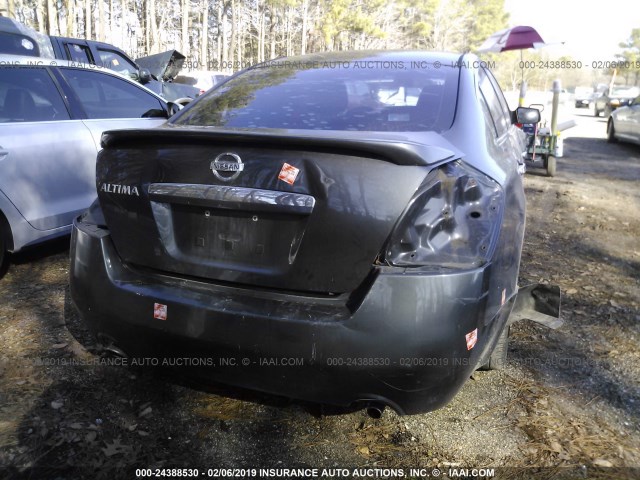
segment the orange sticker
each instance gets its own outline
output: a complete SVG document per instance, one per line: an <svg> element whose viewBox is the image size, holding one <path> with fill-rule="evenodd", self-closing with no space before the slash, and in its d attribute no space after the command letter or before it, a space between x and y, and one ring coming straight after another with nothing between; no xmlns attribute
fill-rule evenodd
<svg viewBox="0 0 640 480"><path fill-rule="evenodd" d="M154 303L154 318L157 319L162 320L166 320L167 318L167 305L160 304L158 303Z"/></svg>
<svg viewBox="0 0 640 480"><path fill-rule="evenodd" d="M465 335L466 340L467 350L471 350L476 345L477 341L477 339L478 329L477 328Z"/></svg>
<svg viewBox="0 0 640 480"><path fill-rule="evenodd" d="M297 168L287 163L284 163L282 168L277 178L291 185L293 185L295 181L300 170Z"/></svg>

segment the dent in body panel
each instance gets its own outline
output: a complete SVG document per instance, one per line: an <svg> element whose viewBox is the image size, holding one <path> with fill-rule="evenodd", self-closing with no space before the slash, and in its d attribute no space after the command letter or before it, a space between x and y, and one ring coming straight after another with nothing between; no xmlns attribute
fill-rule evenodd
<svg viewBox="0 0 640 480"><path fill-rule="evenodd" d="M460 78L460 96L454 124L451 130L442 135L465 151L463 160L495 180L502 186L505 204L498 244L488 269L485 281L487 307L484 318L484 324L490 323L496 316L500 310L517 292L517 280L524 233L525 217L525 201L523 180L518 171L519 158L514 158L513 152L520 153L519 148L522 144L522 133L512 124L507 133L498 139L492 125L488 125L480 105L481 95L477 82L477 71L470 68L462 68Z"/></svg>
<svg viewBox="0 0 640 480"><path fill-rule="evenodd" d="M106 149L101 153L98 168L99 183L142 184L140 198L120 198L100 192L100 200L120 255L126 261L153 268L212 279L296 290L340 293L354 290L363 281L399 217L428 172L430 167L395 165L381 160L331 153L247 148L234 145L209 147L177 145L173 148L150 149L143 159L135 148ZM206 208L198 205L171 203L171 208L152 206L153 200L145 192L148 185L161 183L219 185L209 169L211 157L231 150L242 158L245 169L239 177L226 185L232 188L252 188L315 197L315 207L306 220L278 211L266 214L230 210L226 213L211 209L209 218L205 220ZM284 162L301 170L293 185L277 179ZM263 245L264 252L254 252L249 262L234 254L250 244ZM193 254L176 257L180 250ZM219 242L226 250L211 246ZM153 209L160 220L156 226ZM166 253L163 243L173 250ZM240 218L245 212L249 220ZM258 222L250 222L255 214Z"/></svg>

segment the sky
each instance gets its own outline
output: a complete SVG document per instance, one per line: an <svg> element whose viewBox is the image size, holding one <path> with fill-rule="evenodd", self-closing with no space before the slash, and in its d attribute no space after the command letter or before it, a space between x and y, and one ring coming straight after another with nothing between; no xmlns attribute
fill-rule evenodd
<svg viewBox="0 0 640 480"><path fill-rule="evenodd" d="M567 55L587 63L602 61L615 60L614 54L621 51L619 43L627 40L633 28L640 28L640 0L608 0L595 2L574 0L505 0L505 9L510 15L509 26L525 25L534 27L546 43L565 42L564 45L556 45L543 48L552 57Z"/></svg>

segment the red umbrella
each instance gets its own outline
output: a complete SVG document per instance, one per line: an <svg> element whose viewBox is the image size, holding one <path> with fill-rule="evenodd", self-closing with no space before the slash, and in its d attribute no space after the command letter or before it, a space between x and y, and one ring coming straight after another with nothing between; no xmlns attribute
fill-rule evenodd
<svg viewBox="0 0 640 480"><path fill-rule="evenodd" d="M487 52L497 53L512 50L520 50L521 64L521 87L520 102L522 106L523 99L526 89L524 85L524 69L522 63L522 50L529 48L539 48L545 46L546 44L538 33L533 27L527 26L517 26L512 28L499 31L490 36L481 46L477 51L482 53Z"/></svg>
<svg viewBox="0 0 640 480"><path fill-rule="evenodd" d="M520 50L530 48L539 48L546 45L536 30L529 26L517 26L512 28L503 30L495 33L488 38L481 46L478 51L481 52L501 52L511 50Z"/></svg>

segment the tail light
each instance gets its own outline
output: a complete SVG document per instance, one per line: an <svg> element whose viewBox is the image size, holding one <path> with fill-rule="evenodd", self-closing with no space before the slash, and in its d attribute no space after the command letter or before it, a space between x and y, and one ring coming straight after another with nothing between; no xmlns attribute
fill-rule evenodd
<svg viewBox="0 0 640 480"><path fill-rule="evenodd" d="M474 268L483 265L492 257L498 239L504 206L504 197L502 189L493 179L457 160L438 168L430 173L414 197L391 235L383 258L387 264L401 267Z"/></svg>

